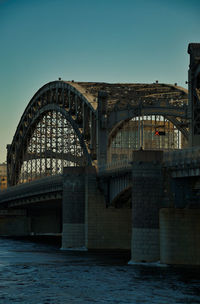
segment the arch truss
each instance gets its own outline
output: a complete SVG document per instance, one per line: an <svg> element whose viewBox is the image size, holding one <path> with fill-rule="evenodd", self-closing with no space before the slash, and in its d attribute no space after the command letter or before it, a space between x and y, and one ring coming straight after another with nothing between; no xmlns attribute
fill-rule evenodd
<svg viewBox="0 0 200 304"><path fill-rule="evenodd" d="M20 183L29 181L46 176L54 174L62 173L63 168L67 166L79 166L91 163L95 153L96 128L95 127L95 111L86 98L74 87L69 83L57 81L48 84L41 88L34 96L28 105L20 121L12 143L8 148L7 162L8 164L8 181L9 185L14 185Z"/></svg>
<svg viewBox="0 0 200 304"><path fill-rule="evenodd" d="M125 121L119 125L115 128L113 130L109 137L108 148L108 162L113 162L121 160L128 159L132 160L132 151L142 148L145 150L173 150L182 148L187 145L187 141L185 137L177 127L169 120L165 117L161 115L143 115L141 116L137 116Z"/></svg>
<svg viewBox="0 0 200 304"><path fill-rule="evenodd" d="M163 148L168 140L168 147L177 148L188 138L187 91L176 86L161 84L119 84L76 82L67 82L59 80L47 84L37 91L25 109L18 126L11 145L8 145L7 163L8 171L8 184L13 185L29 181L45 176L62 173L65 166L80 166L93 163L96 159L99 166L107 161L108 150L117 149L118 141L121 140L121 149L124 143L134 149L144 145L148 148L154 148L153 144ZM159 139L152 138L148 143L147 138L150 134L150 128L164 132L169 135ZM113 150L108 153L113 154Z"/></svg>

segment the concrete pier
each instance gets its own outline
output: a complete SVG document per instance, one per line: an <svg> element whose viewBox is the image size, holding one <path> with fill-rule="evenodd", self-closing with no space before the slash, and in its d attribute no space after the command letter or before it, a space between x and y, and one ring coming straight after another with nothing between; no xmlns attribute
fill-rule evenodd
<svg viewBox="0 0 200 304"><path fill-rule="evenodd" d="M200 265L200 220L199 222L200 214L200 209L189 209L167 208L162 208L160 211L160 259L161 263L169 264L196 265Z"/></svg>
<svg viewBox="0 0 200 304"><path fill-rule="evenodd" d="M130 249L131 241L131 209L119 209L112 207L107 208L106 206L105 199L103 195L100 191L98 187L98 183L96 175L96 171L94 167L89 167L91 168L87 168L86 175L86 217L86 247L89 249Z"/></svg>
<svg viewBox="0 0 200 304"><path fill-rule="evenodd" d="M63 190L63 220L62 243L62 249L77 248L81 248L85 246L85 173L85 169L82 167L69 167L65 169L64 173Z"/></svg>
<svg viewBox="0 0 200 304"><path fill-rule="evenodd" d="M132 237L131 254L132 252L131 262L149 262L158 261L160 258L159 231L159 213L162 191L162 175L161 170L162 152L158 151L142 151L135 151L133 154L132 186Z"/></svg>

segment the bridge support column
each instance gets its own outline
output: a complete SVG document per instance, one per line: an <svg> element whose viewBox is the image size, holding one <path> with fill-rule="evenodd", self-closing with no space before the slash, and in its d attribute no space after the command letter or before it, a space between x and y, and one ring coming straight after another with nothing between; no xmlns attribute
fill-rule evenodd
<svg viewBox="0 0 200 304"><path fill-rule="evenodd" d="M188 111L190 124L190 134L189 138L190 142L189 141L190 146L200 146L200 58L200 43L191 43L188 47L188 52L190 55L190 65L188 74L189 84L189 107Z"/></svg>
<svg viewBox="0 0 200 304"><path fill-rule="evenodd" d="M133 154L132 186L132 229L131 262L151 262L160 260L159 243L159 209L161 201L162 189L162 175L161 171L162 151L144 151L135 151Z"/></svg>
<svg viewBox="0 0 200 304"><path fill-rule="evenodd" d="M162 208L160 211L160 259L161 263L170 264L200 265L200 209L189 209L167 208Z"/></svg>
<svg viewBox="0 0 200 304"><path fill-rule="evenodd" d="M111 208L107 208L104 195L99 189L97 180L96 171L94 167L88 167L86 173L86 207L85 211L86 235L86 247L89 249L96 249L103 250L116 249L125 250L130 249L131 219L131 214L130 209Z"/></svg>
<svg viewBox="0 0 200 304"><path fill-rule="evenodd" d="M107 93L102 91L99 91L98 96L98 100L97 119L97 155L98 165L103 165L107 163Z"/></svg>
<svg viewBox="0 0 200 304"><path fill-rule="evenodd" d="M63 184L63 220L62 243L62 249L77 248L83 248L85 245L85 213L84 215L85 207L85 167L69 167L64 169L64 176L63 174L64 179Z"/></svg>

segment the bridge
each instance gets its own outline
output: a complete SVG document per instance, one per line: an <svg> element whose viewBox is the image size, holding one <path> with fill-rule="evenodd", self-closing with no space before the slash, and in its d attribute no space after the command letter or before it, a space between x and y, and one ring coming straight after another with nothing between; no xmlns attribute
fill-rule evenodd
<svg viewBox="0 0 200 304"><path fill-rule="evenodd" d="M62 249L119 249L131 250L131 262L148 262L159 261L169 264L200 264L200 171L199 167L200 157L200 44L191 43L187 49L190 55L189 90L173 85L156 83L150 84L141 84L81 82L59 80L48 83L38 90L28 104L17 127L12 143L7 146L7 155L8 189L0 193L0 235L18 236L33 235L59 235L62 239Z"/></svg>

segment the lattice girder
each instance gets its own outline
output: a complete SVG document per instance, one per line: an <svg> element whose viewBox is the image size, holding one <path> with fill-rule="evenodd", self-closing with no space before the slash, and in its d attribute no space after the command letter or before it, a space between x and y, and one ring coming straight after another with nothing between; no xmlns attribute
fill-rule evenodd
<svg viewBox="0 0 200 304"><path fill-rule="evenodd" d="M10 185L13 185L19 182L20 171L23 161L24 150L25 152L34 130L34 128L44 114L45 112L52 111L62 113L63 117L69 121L75 133L78 138L87 160L91 162L92 153L94 153L96 135L95 121L95 111L83 95L69 84L61 81L56 81L46 85L37 92L27 106L18 126L12 143L8 148L7 162L8 164L8 180ZM84 113L87 113L87 120L84 116Z"/></svg>
<svg viewBox="0 0 200 304"><path fill-rule="evenodd" d="M75 133L86 156L93 160L97 157L97 150L105 149L98 155L103 155L102 161L105 157L107 146L105 143L109 143L109 138L117 125L134 117L142 115L162 115L171 122L187 137L188 133L187 92L185 89L176 86L156 83L152 84L115 84L99 83L54 81L47 84L37 91L27 106L22 116L13 139L12 144L8 146L7 165L8 163L8 184L13 185L18 182L23 161L29 162L33 156L29 151L25 156L25 152L31 141L36 141L35 128L40 121L42 116L49 112L61 113L66 120L70 122ZM36 160L42 156L42 162L46 162L43 158L44 154L49 160L49 154L53 159L48 161L53 162L60 154L56 151L52 152L46 151L46 154L39 153L34 156ZM105 92L109 98L103 101L102 114L100 108L101 101L98 96L99 91ZM52 148L56 143L56 132L51 139ZM64 153L66 158L73 160L73 155ZM77 162L82 161L77 157ZM103 146L101 141L99 138L103 139ZM104 131L101 135L101 129ZM35 166L33 162L31 166Z"/></svg>

